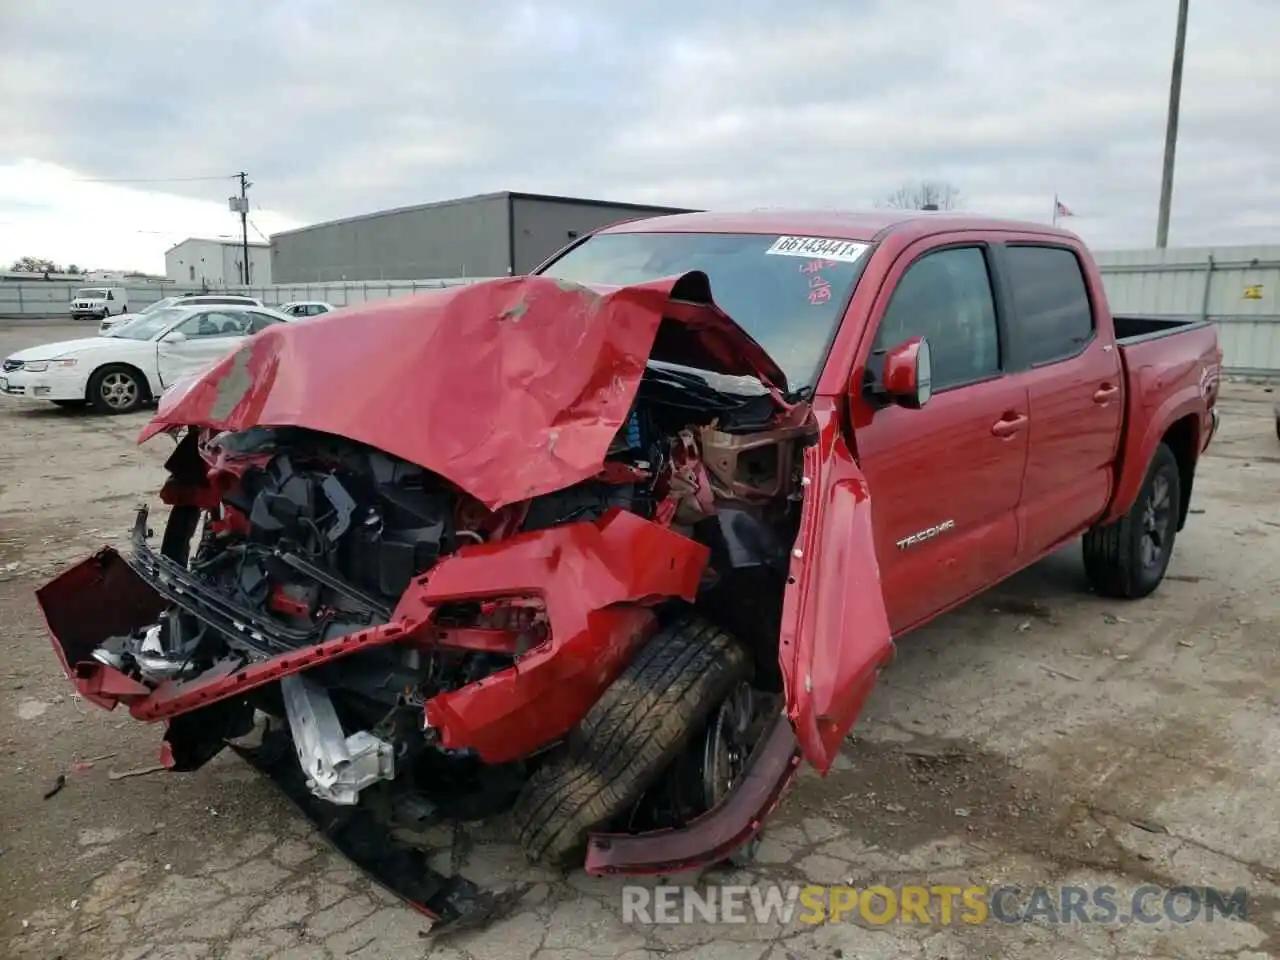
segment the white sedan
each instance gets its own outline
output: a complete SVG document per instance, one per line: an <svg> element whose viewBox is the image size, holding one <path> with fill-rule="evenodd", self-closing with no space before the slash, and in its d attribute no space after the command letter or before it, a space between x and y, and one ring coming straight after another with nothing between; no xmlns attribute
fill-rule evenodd
<svg viewBox="0 0 1280 960"><path fill-rule="evenodd" d="M165 389L186 375L207 366L233 350L244 338L275 324L288 322L293 319L267 307L217 306L181 306L159 309L120 326L103 335L48 344L21 350L0 362L0 395L48 400L62 406L90 405L102 413L126 414L159 397Z"/></svg>
<svg viewBox="0 0 1280 960"><path fill-rule="evenodd" d="M116 316L107 316L102 319L99 328L99 333L104 335L113 329L137 318L168 307L220 304L228 304L249 307L264 307L263 303L260 299L239 295L215 294L185 294L163 298L155 302L135 313L127 313Z"/></svg>
<svg viewBox="0 0 1280 960"><path fill-rule="evenodd" d="M334 305L321 301L295 301L284 304L277 308L280 312L290 316L300 318L320 315L331 312L337 309Z"/></svg>

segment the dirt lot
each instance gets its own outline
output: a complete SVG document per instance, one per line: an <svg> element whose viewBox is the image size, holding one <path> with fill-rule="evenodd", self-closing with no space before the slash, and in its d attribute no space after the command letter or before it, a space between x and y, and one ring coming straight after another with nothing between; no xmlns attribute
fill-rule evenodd
<svg viewBox="0 0 1280 960"><path fill-rule="evenodd" d="M160 732L78 701L57 668L33 600L33 589L63 564L127 534L135 505L158 487L167 441L138 449L132 440L147 417L102 418L24 402L0 402L0 618L5 655L0 672L0 955L17 958L449 958L579 960L595 957L830 958L1260 958L1280 953L1280 657L1275 646L1280 613L1280 453L1263 387L1228 384L1223 430L1200 469L1190 524L1179 540L1168 582L1148 601L1125 605L1094 598L1084 590L1075 546L901 643L900 654L836 769L827 779L805 776L770 826L757 866L719 881L842 884L1113 886L1123 915L1130 892L1144 884L1247 889L1245 919L1146 923L943 923L779 923L649 925L623 922L620 882L556 875L525 866L500 822L454 835L449 853L476 882L525 890L504 917L480 932L430 938L425 923L326 850L280 797L228 754L194 775L111 776L155 765ZM0 323L0 357L25 345L83 334L83 326ZM59 774L66 786L45 800Z"/></svg>

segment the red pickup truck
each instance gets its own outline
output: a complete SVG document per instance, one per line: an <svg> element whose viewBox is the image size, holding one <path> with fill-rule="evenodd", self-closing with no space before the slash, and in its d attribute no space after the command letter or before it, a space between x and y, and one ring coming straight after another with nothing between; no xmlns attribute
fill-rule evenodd
<svg viewBox="0 0 1280 960"><path fill-rule="evenodd" d="M230 742L284 787L345 851L420 908L444 919L474 911L480 895L457 877L440 877L392 831L404 818L477 817L510 807L528 855L557 862L584 851L592 873L657 872L699 867L746 851L803 760L828 771L898 637L1080 536L1092 586L1108 596L1142 598L1160 584L1187 513L1198 459L1215 431L1221 357L1211 324L1111 315L1095 261L1074 234L1038 225L940 213L677 215L615 225L576 241L529 276L488 281L269 329L166 394L141 440L166 432L178 440L160 498L172 506L158 550L141 509L129 557L106 547L37 591L62 666L85 698L167 726L161 757L175 772L196 769ZM240 745L257 712L270 718L258 747Z"/></svg>

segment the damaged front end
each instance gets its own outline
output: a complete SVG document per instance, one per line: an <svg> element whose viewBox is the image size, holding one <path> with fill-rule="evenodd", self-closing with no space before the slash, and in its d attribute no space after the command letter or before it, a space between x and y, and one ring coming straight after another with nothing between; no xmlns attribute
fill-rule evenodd
<svg viewBox="0 0 1280 960"><path fill-rule="evenodd" d="M415 905L441 920L483 912L484 898L460 878L435 875L424 855L397 839L394 828L448 818L479 820L517 805L533 773L557 754L653 635L692 610L732 635L750 653L750 681L706 713L678 758L649 777L636 803L593 825L586 866L590 872L659 872L716 863L751 839L794 775L802 750L821 770L890 648L882 611L849 604L831 570L816 578L804 545L819 545L828 511L855 542L838 547L842 559L867 560L866 497L825 412L786 398L781 372L714 305L701 274L604 293L529 277L477 285L418 306L377 307L260 336L167 398L143 438L169 431L178 439L161 497L171 508L159 543L142 508L127 555L105 548L37 591L57 654L82 696L109 710L121 703L137 720L166 722L162 761L175 771L195 770L266 717L261 746L240 752L272 776L345 853ZM376 364L400 372L358 397L335 399L324 378L335 352L377 352ZM841 648L847 612L864 617L867 636ZM470 383L445 403L439 383ZM341 336L364 317L369 328L356 339ZM836 673L812 661L835 655Z"/></svg>

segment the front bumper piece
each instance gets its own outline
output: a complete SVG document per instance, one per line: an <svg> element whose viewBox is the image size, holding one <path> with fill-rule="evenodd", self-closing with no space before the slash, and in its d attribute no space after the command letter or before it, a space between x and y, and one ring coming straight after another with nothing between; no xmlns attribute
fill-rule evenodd
<svg viewBox="0 0 1280 960"><path fill-rule="evenodd" d="M493 675L468 696L466 687L450 695L446 732L482 747L520 722L527 728L545 724L552 700L594 702L599 673L620 643L613 633L596 634L603 610L650 596L683 595L695 588L700 564L675 562L675 534L624 511L596 522L555 528L441 562L426 579L420 595L403 597L390 622L299 649L293 632L212 592L178 564L147 546L147 512L140 509L129 560L109 547L70 568L36 591L55 651L68 677L85 698L109 710L122 703L136 719L181 724L205 715L181 716L280 680L294 737L277 730L259 749L233 745L234 750L273 780L343 854L413 906L440 922L488 918L501 903L461 877L444 877L428 868L429 853L398 840L391 827L363 804L346 805L360 787L395 775L394 758L377 737L340 736L341 726L323 723L328 696L318 698L303 672L367 646L403 642L421 631L439 604L456 595L475 577L499 592L516 584L547 596L554 642L529 653L519 668ZM757 747L743 777L720 805L684 827L639 834L596 833L590 837L585 867L589 874L666 874L711 866L754 837L797 775L801 756L792 725L781 712ZM92 655L105 638L145 627L175 603L235 639L243 652L193 679L165 681L152 690ZM667 557L667 564L640 564L619 578L615 557L635 555ZM309 721L316 729L305 737L296 731ZM556 722L576 724L568 712ZM544 740L549 726L529 740Z"/></svg>

